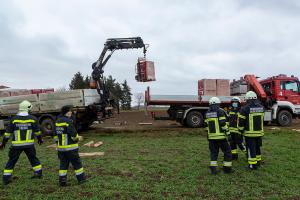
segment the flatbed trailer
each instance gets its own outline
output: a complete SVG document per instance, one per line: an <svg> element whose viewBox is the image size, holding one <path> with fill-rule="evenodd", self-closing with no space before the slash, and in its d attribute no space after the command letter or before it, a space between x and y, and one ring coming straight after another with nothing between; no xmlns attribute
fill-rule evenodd
<svg viewBox="0 0 300 200"><path fill-rule="evenodd" d="M149 86L145 92L145 108L147 112L151 112L154 119L157 120L174 120L180 123L184 126L194 128L203 126L205 112L209 109L209 99L213 96L203 95L151 95ZM169 107L167 111L168 117L164 117L156 116L155 113L148 109L149 106L167 106ZM222 102L221 107L225 109L229 107L231 102L232 96L218 96ZM244 101L244 96L240 96L243 103Z"/></svg>
<svg viewBox="0 0 300 200"><path fill-rule="evenodd" d="M280 75L271 77L258 81L256 75L245 75L244 80L248 85L248 91L251 90L256 92L260 101L261 101L265 108L265 115L264 119L266 123L275 122L282 126L287 126L291 125L293 119L300 118L300 84L298 78L293 76L289 77L281 74ZM194 128L203 126L205 113L209 107L209 99L213 96L203 95L156 95L150 94L150 90L149 86L145 92L145 108L147 112L149 111L148 106L167 106L169 107L167 111L168 117L160 117L155 115L155 112L151 112L154 119L161 120L174 120L188 127ZM226 110L230 107L230 102L233 96L217 96L221 101L221 107ZM239 97L244 105L245 101L244 95L243 94L237 97Z"/></svg>

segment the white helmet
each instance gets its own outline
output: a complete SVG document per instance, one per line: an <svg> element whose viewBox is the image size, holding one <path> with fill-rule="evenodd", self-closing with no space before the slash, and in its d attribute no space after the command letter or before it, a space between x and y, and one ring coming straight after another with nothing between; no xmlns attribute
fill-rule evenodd
<svg viewBox="0 0 300 200"><path fill-rule="evenodd" d="M209 105L220 104L221 102L219 98L217 97L212 97L211 99L210 97L209 104Z"/></svg>
<svg viewBox="0 0 300 200"><path fill-rule="evenodd" d="M241 99L239 97L235 96L231 99L231 102L237 102L241 103Z"/></svg>
<svg viewBox="0 0 300 200"><path fill-rule="evenodd" d="M257 94L256 93L252 91L248 91L246 94L245 98L246 100L250 100L257 99Z"/></svg>
<svg viewBox="0 0 300 200"><path fill-rule="evenodd" d="M29 101L25 100L23 101L19 104L19 111L23 111L27 112L31 110L32 106L32 105Z"/></svg>

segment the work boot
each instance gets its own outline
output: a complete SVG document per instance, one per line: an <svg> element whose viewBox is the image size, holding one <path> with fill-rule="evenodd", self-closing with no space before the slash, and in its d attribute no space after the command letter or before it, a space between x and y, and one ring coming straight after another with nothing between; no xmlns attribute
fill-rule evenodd
<svg viewBox="0 0 300 200"><path fill-rule="evenodd" d="M216 175L217 173L217 167L215 166L210 166L209 169L210 167L211 174Z"/></svg>
<svg viewBox="0 0 300 200"><path fill-rule="evenodd" d="M85 174L86 173L82 173L82 174L76 176L79 184L83 184L83 183L87 182L87 180Z"/></svg>
<svg viewBox="0 0 300 200"><path fill-rule="evenodd" d="M41 179L42 177L42 170L34 172L34 175L30 178L35 179Z"/></svg>
<svg viewBox="0 0 300 200"><path fill-rule="evenodd" d="M60 176L59 179L59 186L63 187L67 186L67 177L65 176Z"/></svg>
<svg viewBox="0 0 300 200"><path fill-rule="evenodd" d="M238 160L238 154L232 154L232 160Z"/></svg>
<svg viewBox="0 0 300 200"><path fill-rule="evenodd" d="M257 161L257 167L259 167L264 164L264 161Z"/></svg>
<svg viewBox="0 0 300 200"><path fill-rule="evenodd" d="M249 169L253 170L257 170L257 164L249 164L248 167Z"/></svg>
<svg viewBox="0 0 300 200"><path fill-rule="evenodd" d="M65 182L59 182L59 186L62 187L66 187L67 185L67 183Z"/></svg>
<svg viewBox="0 0 300 200"><path fill-rule="evenodd" d="M230 167L224 166L223 169L224 173L228 174L233 172L232 168Z"/></svg>
<svg viewBox="0 0 300 200"><path fill-rule="evenodd" d="M7 185L12 182L11 177L9 176L3 176L3 185Z"/></svg>

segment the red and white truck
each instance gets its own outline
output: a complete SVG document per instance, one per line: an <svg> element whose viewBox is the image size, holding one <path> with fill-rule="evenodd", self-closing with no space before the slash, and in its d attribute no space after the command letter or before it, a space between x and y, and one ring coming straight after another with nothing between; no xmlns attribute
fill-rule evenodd
<svg viewBox="0 0 300 200"><path fill-rule="evenodd" d="M222 101L221 105L225 110L229 107L232 96L238 96L242 99L242 104L245 103L244 99L244 95L247 91L251 90L256 92L259 99L265 107L265 122L276 122L282 126L289 126L294 118L300 118L300 85L297 77L280 74L281 75L273 76L259 81L255 75L246 75L242 78L240 80L231 82L230 87L230 96L218 96ZM194 128L203 126L203 117L209 106L208 101L214 95L207 95L199 93L199 95L151 95L149 86L145 92L145 100L146 110L150 105L169 106L168 112L168 117L161 117L155 116L155 112L151 112L154 118L160 120L160 119L175 120L185 126Z"/></svg>

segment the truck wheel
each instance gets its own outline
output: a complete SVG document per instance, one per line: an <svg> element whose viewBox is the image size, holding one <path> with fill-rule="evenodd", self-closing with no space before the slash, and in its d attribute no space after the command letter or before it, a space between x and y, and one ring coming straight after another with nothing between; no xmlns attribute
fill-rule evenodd
<svg viewBox="0 0 300 200"><path fill-rule="evenodd" d="M81 132L81 131L85 131L88 130L91 124L89 123L81 123L77 125L77 130Z"/></svg>
<svg viewBox="0 0 300 200"><path fill-rule="evenodd" d="M277 117L277 121L280 126L287 126L291 125L292 121L292 115L289 111L285 110L281 110L281 112L280 110Z"/></svg>
<svg viewBox="0 0 300 200"><path fill-rule="evenodd" d="M40 125L41 126L41 130L44 136L45 135L52 135L54 134L55 124L54 126L54 121L50 118L46 118L44 119L43 119Z"/></svg>
<svg viewBox="0 0 300 200"><path fill-rule="evenodd" d="M203 124L203 116L200 112L196 111L192 111L188 113L186 117L186 123L187 127L193 128L197 128L202 126Z"/></svg>

